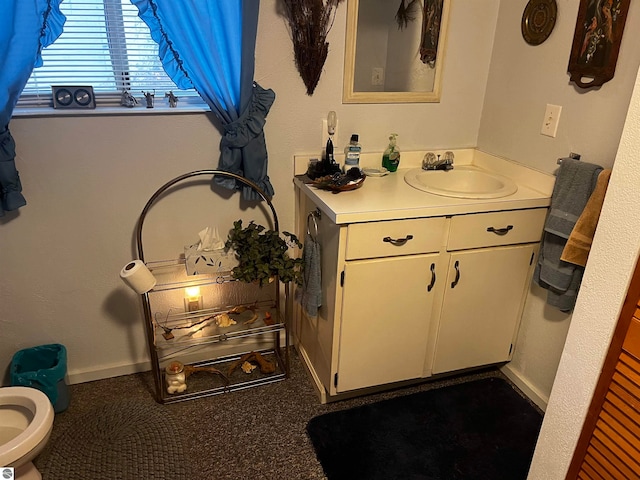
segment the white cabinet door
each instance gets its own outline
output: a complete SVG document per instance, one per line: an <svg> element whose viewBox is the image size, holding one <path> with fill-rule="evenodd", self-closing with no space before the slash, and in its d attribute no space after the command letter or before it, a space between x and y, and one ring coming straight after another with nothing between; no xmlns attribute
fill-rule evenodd
<svg viewBox="0 0 640 480"><path fill-rule="evenodd" d="M444 298L436 342L433 370L434 374L501 362L509 360L515 333L521 316L521 309L537 244L480 249L453 253L450 258Z"/></svg>
<svg viewBox="0 0 640 480"><path fill-rule="evenodd" d="M439 254L423 254L379 259L347 262L345 269L339 351L338 374L335 386L338 393L356 389L423 377L427 340L435 291L435 282L445 280L438 277L437 262Z"/></svg>

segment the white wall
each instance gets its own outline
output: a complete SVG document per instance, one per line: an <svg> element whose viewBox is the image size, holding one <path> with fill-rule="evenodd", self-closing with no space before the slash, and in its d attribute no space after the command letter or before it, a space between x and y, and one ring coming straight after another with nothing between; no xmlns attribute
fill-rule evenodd
<svg viewBox="0 0 640 480"><path fill-rule="evenodd" d="M527 0L501 1L492 62L477 146L482 150L518 161L533 168L550 173L557 168L556 160L573 152L581 153L583 160L609 167L613 165L640 60L640 46L635 37L640 28L640 7L634 3L630 9L614 79L597 89L582 90L569 83L567 68L579 4L579 0L557 0L558 16L555 27L549 38L539 46L530 46L522 39L520 22ZM506 373L543 407L548 399L572 317L546 305L546 291L533 284L528 297L513 360L505 369ZM556 139L539 134L547 103L563 106Z"/></svg>
<svg viewBox="0 0 640 480"><path fill-rule="evenodd" d="M635 88L602 211L586 271L549 402L529 476L533 480L559 480L564 479L584 421L626 294L640 251L640 169L637 162L640 157L640 73L635 82Z"/></svg>
<svg viewBox="0 0 640 480"><path fill-rule="evenodd" d="M557 0L558 16L555 27L547 41L537 46L528 45L522 38L520 23L527 0L501 1L490 74L479 137L479 146L543 171L552 172L557 167L556 159L572 152L582 153L584 160L611 166L614 160L634 82L640 61L640 45L634 37L640 26L640 9L633 4L630 8L614 79L597 89L582 90L570 83L567 69L579 4L579 0ZM540 135L546 104L563 106L556 138Z"/></svg>
<svg viewBox="0 0 640 480"><path fill-rule="evenodd" d="M150 195L160 186L177 175L193 170L217 166L219 134L207 115L199 114L164 116L98 116L14 118L9 126L17 143L17 162L28 204L16 214L8 214L0 220L0 372L7 370L13 353L19 349L52 342L63 343L68 349L71 380L76 382L120 374L146 367L147 356L139 298L124 286L117 275L124 264L134 257L133 238L136 219ZM256 53L256 80L263 86L275 89L277 96L265 128L269 153L269 174L276 190L275 203L282 229L293 229L294 195L292 182L294 154L321 153L321 125L329 110L336 110L339 120L338 146L346 144L351 133L358 132L365 152L384 150L390 132L399 132L399 145L406 150L471 147L476 145L497 16L499 0L454 1L450 19L442 101L437 104L386 105L341 105L346 3L341 4L329 40L329 56L315 94L309 98L295 68L289 34L275 0L262 1ZM168 197L152 209L160 250L180 253L184 244L197 239L197 231L210 224L229 225L236 218L237 196L223 202L216 195L204 196L201 187L195 201L187 199L187 190L176 191L177 205ZM248 210L243 215L249 217L256 211Z"/></svg>

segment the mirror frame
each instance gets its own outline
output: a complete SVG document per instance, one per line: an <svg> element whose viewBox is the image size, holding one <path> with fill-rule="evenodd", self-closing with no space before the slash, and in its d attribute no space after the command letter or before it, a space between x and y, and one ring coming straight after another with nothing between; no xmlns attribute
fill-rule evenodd
<svg viewBox="0 0 640 480"><path fill-rule="evenodd" d="M347 0L347 16L343 86L343 103L436 103L440 101L441 81L443 70L443 61L445 50L450 4L450 0L443 0L443 8L435 69L436 69L433 91L425 92L354 92L355 62L359 0Z"/></svg>

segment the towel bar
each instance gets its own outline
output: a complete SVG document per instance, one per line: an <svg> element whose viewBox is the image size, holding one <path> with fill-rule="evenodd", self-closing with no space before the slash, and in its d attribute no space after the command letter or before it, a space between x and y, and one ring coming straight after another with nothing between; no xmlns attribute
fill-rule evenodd
<svg viewBox="0 0 640 480"><path fill-rule="evenodd" d="M312 240L317 241L318 231L317 219L321 219L321 213L319 209L317 209L310 212L307 217L307 234L309 235L314 239ZM311 219L313 222L314 228L314 232L315 232L312 236L309 222Z"/></svg>
<svg viewBox="0 0 640 480"><path fill-rule="evenodd" d="M573 158L571 159L579 160L581 159L581 155L576 153L571 152L568 158ZM557 160L557 164L559 165L563 163L564 158L558 158Z"/></svg>

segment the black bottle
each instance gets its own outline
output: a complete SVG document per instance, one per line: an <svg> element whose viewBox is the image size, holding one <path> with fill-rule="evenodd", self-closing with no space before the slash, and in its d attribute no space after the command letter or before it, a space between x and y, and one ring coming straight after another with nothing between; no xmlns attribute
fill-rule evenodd
<svg viewBox="0 0 640 480"><path fill-rule="evenodd" d="M323 165L324 175L332 175L341 171L339 164L336 163L334 157L334 149L333 144L331 138L328 138L326 146L326 152L325 157L323 161Z"/></svg>

